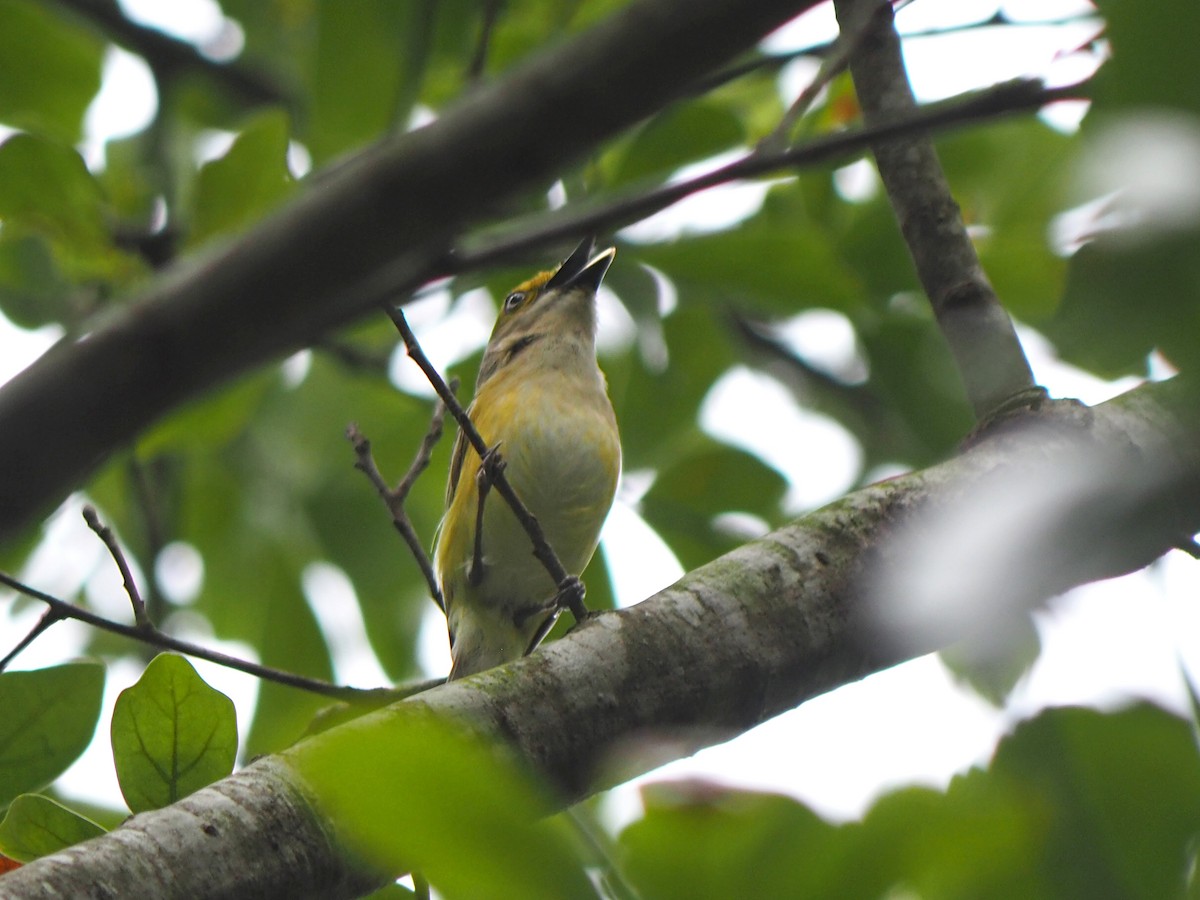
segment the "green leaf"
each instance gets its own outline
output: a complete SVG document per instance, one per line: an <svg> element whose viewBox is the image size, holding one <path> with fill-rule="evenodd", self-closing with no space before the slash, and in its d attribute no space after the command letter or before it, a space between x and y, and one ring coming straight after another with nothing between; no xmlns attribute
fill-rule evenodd
<svg viewBox="0 0 1200 900"><path fill-rule="evenodd" d="M991 768L993 776L1020 786L1033 808L1042 810L1045 833L1039 836L1037 862L1059 897L1113 896L1148 899L1181 896L1200 825L1200 757L1187 722L1149 703L1139 703L1112 714L1081 708L1050 709L1022 726L999 747Z"/></svg>
<svg viewBox="0 0 1200 900"><path fill-rule="evenodd" d="M237 749L236 711L230 699L204 682L188 661L177 655L163 653L152 660L137 683L120 694L114 709L111 731L114 760L122 794L134 813L164 807L232 772Z"/></svg>
<svg viewBox="0 0 1200 900"><path fill-rule="evenodd" d="M825 232L793 219L782 228L769 211L740 225L736 230L678 240L674 242L638 248L638 258L665 273L677 284L681 297L688 302L703 300L723 308L733 307L749 314L792 313L814 307L848 310L861 301L861 286L856 276L841 264Z"/></svg>
<svg viewBox="0 0 1200 900"><path fill-rule="evenodd" d="M385 0L362 0L352 3L318 2L315 13L316 42L310 70L311 103L304 140L318 165L336 155L374 140L398 125L403 125L417 96L431 50L430 46L439 5L428 0L410 0L401 4Z"/></svg>
<svg viewBox="0 0 1200 900"><path fill-rule="evenodd" d="M41 133L65 143L74 143L80 139L85 112L100 87L104 42L97 37L41 3L24 0L1 0L0 5L0 121L15 127Z"/></svg>
<svg viewBox="0 0 1200 900"><path fill-rule="evenodd" d="M1115 0L1102 0L1098 4L1106 22L1105 37L1112 43L1112 54L1099 72L1092 92L1096 110L1102 112L1112 108L1134 106L1173 107L1200 113L1200 79L1193 61L1195 35L1200 33L1200 6L1188 0L1158 3L1146 9L1140 4Z"/></svg>
<svg viewBox="0 0 1200 900"><path fill-rule="evenodd" d="M289 122L287 114L279 109L257 114L246 126L223 156L204 165L197 175L189 240L194 246L219 234L236 232L255 222L280 203L294 189L294 181L287 164Z"/></svg>
<svg viewBox="0 0 1200 900"><path fill-rule="evenodd" d="M665 177L681 166L710 157L740 143L744 135L739 119L729 111L711 102L693 102L669 109L646 125L637 135L623 154L609 186L615 187L655 175Z"/></svg>
<svg viewBox="0 0 1200 900"><path fill-rule="evenodd" d="M764 897L817 897L844 896L817 890L826 881L822 873L837 859L830 851L836 830L801 804L783 796L726 789L716 784L696 783L650 785L643 790L645 817L627 827L618 838L627 873L642 900L653 900L682 897L718 900L744 895L747 884L754 884L753 894Z"/></svg>
<svg viewBox="0 0 1200 900"><path fill-rule="evenodd" d="M1070 261L1065 297L1055 318L1041 326L1065 359L1108 377L1126 374L1145 374L1147 355L1157 346L1179 368L1193 368L1200 363L1200 261L1194 251L1200 231L1172 235L1162 234L1147 240L1126 239L1115 234L1082 247Z"/></svg>
<svg viewBox="0 0 1200 900"><path fill-rule="evenodd" d="M68 146L29 134L15 134L0 144L0 214L6 233L11 229L17 234L38 234L49 240L61 269L77 280L97 279L118 280L131 277L141 269L133 258L114 247L110 239L106 201L99 186L76 151Z"/></svg>
<svg viewBox="0 0 1200 900"><path fill-rule="evenodd" d="M15 799L0 824L0 854L21 862L28 862L105 833L101 826L47 797L34 794L23 794Z"/></svg>
<svg viewBox="0 0 1200 900"><path fill-rule="evenodd" d="M744 512L763 518L769 523L778 517L779 505L787 486L783 476L752 454L706 438L698 440L695 450L663 470L643 499L640 507L644 518L668 544L686 569L691 570L744 542L745 536L721 533L714 526L714 518L722 512Z"/></svg>
<svg viewBox="0 0 1200 900"><path fill-rule="evenodd" d="M6 806L17 795L41 788L58 776L85 750L95 731L100 712L105 672L99 663L79 662L28 672L9 672L0 674L0 781L0 807Z"/></svg>
<svg viewBox="0 0 1200 900"><path fill-rule="evenodd" d="M312 790L317 803L355 847L390 871L420 870L445 898L533 898L592 897L597 896L559 821L544 820L551 807L546 795L492 743L456 729L415 708L392 707L357 719L297 746L285 754Z"/></svg>
<svg viewBox="0 0 1200 900"><path fill-rule="evenodd" d="M70 309L69 297L73 287L56 265L50 244L41 235L30 234L12 238L0 234L0 309L10 321L22 328L33 329L49 323L67 320Z"/></svg>

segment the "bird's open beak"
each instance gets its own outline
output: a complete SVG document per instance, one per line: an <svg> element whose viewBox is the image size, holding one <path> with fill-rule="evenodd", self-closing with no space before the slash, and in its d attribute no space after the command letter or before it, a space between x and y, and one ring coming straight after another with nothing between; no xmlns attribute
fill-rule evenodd
<svg viewBox="0 0 1200 900"><path fill-rule="evenodd" d="M599 287L615 255L616 249L610 247L593 257L594 238L590 236L583 240L572 254L563 263L546 284L545 289L563 289L575 286L584 286L595 292Z"/></svg>

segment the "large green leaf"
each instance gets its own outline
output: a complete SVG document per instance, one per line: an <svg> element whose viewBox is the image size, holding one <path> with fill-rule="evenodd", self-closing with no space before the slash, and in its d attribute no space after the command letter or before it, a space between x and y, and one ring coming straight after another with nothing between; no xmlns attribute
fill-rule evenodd
<svg viewBox="0 0 1200 900"><path fill-rule="evenodd" d="M1055 889L1055 896L1157 898L1180 896L1200 832L1200 755L1188 723L1151 704L1141 703L1112 714L1077 707L1047 711L1023 726L999 747L991 768L993 776L1021 787L1033 807L1044 811L1046 831L1039 843L1038 863Z"/></svg>
<svg viewBox="0 0 1200 900"><path fill-rule="evenodd" d="M277 205L292 191L294 184L287 162L289 122L285 112L273 110L257 115L241 132L223 156L204 165L198 173L193 200L193 213L189 238L192 244L202 243L216 235L238 231L256 221Z"/></svg>
<svg viewBox="0 0 1200 900"><path fill-rule="evenodd" d="M705 159L740 143L744 135L740 122L734 114L712 102L699 101L680 105L655 118L641 130L622 154L609 186L613 187L653 176L664 178L683 165Z"/></svg>
<svg viewBox="0 0 1200 900"><path fill-rule="evenodd" d="M643 900L655 900L682 897L719 900L742 895L751 884L755 895L765 897L815 897L856 896L848 891L841 893L818 890L837 882L824 876L838 861L832 850L836 830L798 802L784 797L731 790L715 784L689 783L653 785L643 790L645 816L625 829L619 840L629 878Z"/></svg>
<svg viewBox="0 0 1200 900"><path fill-rule="evenodd" d="M104 42L44 4L27 0L0 0L0 122L46 135L65 143L75 143L81 136L84 113L100 87Z"/></svg>
<svg viewBox="0 0 1200 900"><path fill-rule="evenodd" d="M799 221L783 227L765 217L755 217L734 230L639 248L638 258L662 271L677 284L682 303L705 302L754 314L778 313L792 314L813 306L845 310L854 306L862 298L858 280L841 265L826 234Z"/></svg>
<svg viewBox="0 0 1200 900"><path fill-rule="evenodd" d="M9 804L17 795L41 788L58 776L84 751L91 740L99 717L105 671L98 663L78 662L27 672L9 672L0 674L0 781L0 808Z"/></svg>
<svg viewBox="0 0 1200 900"><path fill-rule="evenodd" d="M647 359L640 354L630 354L621 359L606 360L609 390L621 432L624 465L628 469L657 468L666 465L688 450L699 437L696 419L701 404L712 385L735 360L730 340L730 331L721 321L721 315L710 308L686 302L661 322L661 337L667 356L666 360Z"/></svg>
<svg viewBox="0 0 1200 900"><path fill-rule="evenodd" d="M1145 374L1147 354L1157 346L1178 366L1194 368L1200 361L1200 260L1194 252L1200 232L1192 231L1175 235L1160 234L1151 240L1133 240L1120 236L1098 240L1080 249L1071 260L1065 296L1058 316L1042 326L1066 359L1104 375Z"/></svg>
<svg viewBox="0 0 1200 900"><path fill-rule="evenodd" d="M27 862L105 833L101 826L47 797L34 794L22 794L13 801L0 825L0 854L21 862Z"/></svg>
<svg viewBox="0 0 1200 900"><path fill-rule="evenodd" d="M1200 114L1200 76L1193 61L1195 35L1200 32L1200 6L1187 0L1172 0L1155 4L1148 8L1128 0L1101 0L1098 4L1107 24L1106 38L1111 41L1113 53L1101 70L1092 91L1098 111L1135 106L1172 107Z"/></svg>
<svg viewBox="0 0 1200 900"><path fill-rule="evenodd" d="M0 309L9 320L20 327L32 329L49 323L68 320L71 308L69 300L73 287L57 265L50 243L40 235L29 234L10 237L6 234L0 234Z"/></svg>
<svg viewBox="0 0 1200 900"><path fill-rule="evenodd" d="M123 796L133 812L162 808L231 773L237 750L236 710L230 699L204 682L185 658L174 654L160 654L150 663L137 683L120 694L114 709L111 730L114 761Z"/></svg>
<svg viewBox="0 0 1200 900"><path fill-rule="evenodd" d="M310 107L305 129L305 142L318 163L380 137L392 129L405 123L423 78L438 13L438 4L423 0L395 3L388 0L362 0L352 3L326 0L315 5L315 42L308 77Z"/></svg>
<svg viewBox="0 0 1200 900"><path fill-rule="evenodd" d="M140 271L139 264L130 256L115 248L110 237L107 206L102 191L75 149L51 140L24 133L11 136L0 145L0 217L7 233L11 228L15 234L39 234L49 242L58 263L66 273L79 280L97 279L115 281L132 277Z"/></svg>
<svg viewBox="0 0 1200 900"><path fill-rule="evenodd" d="M780 501L786 489L786 482L782 475L750 453L703 438L692 452L662 470L641 502L642 515L668 544L686 569L690 570L743 543L746 536L721 532L714 521L719 514L727 512L749 513L770 523L778 518Z"/></svg>
<svg viewBox="0 0 1200 900"><path fill-rule="evenodd" d="M388 871L420 870L445 898L552 898L597 896L560 822L543 818L551 807L537 785L489 743L423 714L399 714L389 710L365 716L298 746L288 755L312 790L318 806L332 816L339 829L367 858L379 861Z"/></svg>

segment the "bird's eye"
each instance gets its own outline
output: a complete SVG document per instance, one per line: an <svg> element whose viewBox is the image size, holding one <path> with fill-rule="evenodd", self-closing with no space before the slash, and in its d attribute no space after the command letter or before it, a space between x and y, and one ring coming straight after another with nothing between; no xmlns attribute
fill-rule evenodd
<svg viewBox="0 0 1200 900"><path fill-rule="evenodd" d="M527 297L526 292L522 291L516 291L509 294L505 300L503 307L506 312L511 312L520 307Z"/></svg>

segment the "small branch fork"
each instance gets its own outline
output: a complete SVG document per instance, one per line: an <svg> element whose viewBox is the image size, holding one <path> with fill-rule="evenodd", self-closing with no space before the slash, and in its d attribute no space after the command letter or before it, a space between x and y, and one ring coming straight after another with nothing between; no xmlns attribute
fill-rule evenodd
<svg viewBox="0 0 1200 900"><path fill-rule="evenodd" d="M351 701L377 696L379 691L342 686L250 662L173 637L159 630L149 619L128 562L111 529L102 523L94 507L86 506L83 512L85 521L104 543L120 572L134 612L135 623L131 625L116 622L29 586L0 571L0 585L44 603L48 608L35 625L15 647L0 660L0 671L4 670L18 655L54 624L67 620L73 620L147 645L201 659L269 681L328 697ZM397 699L441 682L437 681L396 689L386 689L387 696Z"/></svg>
<svg viewBox="0 0 1200 900"><path fill-rule="evenodd" d="M543 565L557 586L557 593L546 609L568 608L577 622L583 622L589 615L584 602L585 590L581 580L567 571L548 542L540 525L512 488L505 475L495 448L489 447L452 391L425 354L401 310L389 301L382 305L402 337L408 354L423 372L481 460L491 457L488 473L491 485L503 497L530 538L534 555ZM530 609L531 615L539 610Z"/></svg>
<svg viewBox="0 0 1200 900"><path fill-rule="evenodd" d="M429 465L434 447L443 434L446 405L440 398L434 410L430 426L409 469L394 489L390 487L380 472L372 454L370 442L352 422L347 428L347 437L353 445L356 456L355 467L364 473L388 508L395 528L407 544L425 579L433 600L445 614L445 607L434 569L408 516L404 504L417 478ZM451 394L457 391L458 383L456 378L447 386Z"/></svg>

